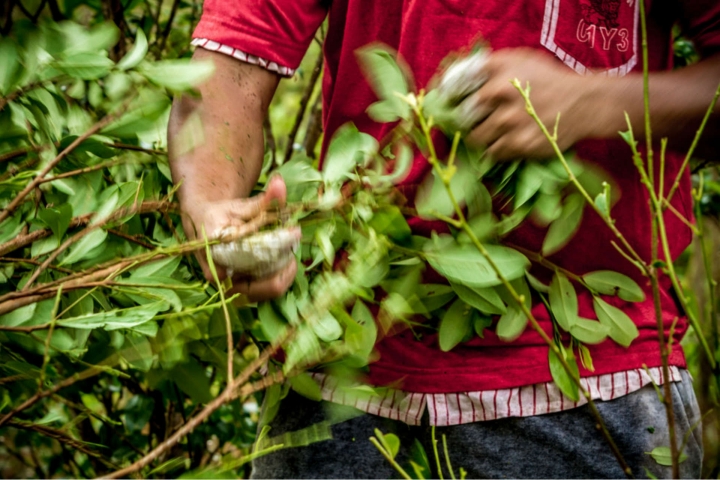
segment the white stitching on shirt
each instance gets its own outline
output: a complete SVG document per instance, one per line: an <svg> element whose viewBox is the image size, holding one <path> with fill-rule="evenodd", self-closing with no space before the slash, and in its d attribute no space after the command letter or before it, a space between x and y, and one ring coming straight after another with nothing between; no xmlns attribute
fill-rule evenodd
<svg viewBox="0 0 720 480"><path fill-rule="evenodd" d="M244 62L259 66L268 70L279 74L283 76L290 77L294 75L296 70L256 56L250 55L238 49L233 48L205 38L194 38L191 43L193 46L197 46L207 50L214 51L225 54Z"/></svg>
<svg viewBox="0 0 720 480"><path fill-rule="evenodd" d="M346 394L345 388L333 377L319 373L310 374L320 386L324 400L357 408L367 413L398 420L410 425L420 425L422 414L427 410L431 426L448 426L509 417L525 417L569 410L586 404L587 400L582 395L577 403L564 396L553 382L536 384L506 389L450 393L428 394L408 392L394 389L384 389L377 395L358 401L357 396ZM607 401L632 393L651 383L659 385L663 383L662 367L655 367L647 370L637 369L583 378L581 382L593 400ZM670 366L670 381L675 382L682 381L679 367Z"/></svg>

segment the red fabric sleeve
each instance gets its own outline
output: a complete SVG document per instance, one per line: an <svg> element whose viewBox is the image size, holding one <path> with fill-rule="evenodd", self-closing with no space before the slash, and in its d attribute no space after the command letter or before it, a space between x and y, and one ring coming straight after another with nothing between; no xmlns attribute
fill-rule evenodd
<svg viewBox="0 0 720 480"><path fill-rule="evenodd" d="M678 6L680 13L680 18L683 34L693 40L698 51L702 57L707 57L720 52L720 3L716 0L680 0Z"/></svg>
<svg viewBox="0 0 720 480"><path fill-rule="evenodd" d="M193 34L193 38L205 38L293 69L298 67L317 29L325 18L327 11L321 0L205 0L200 21Z"/></svg>

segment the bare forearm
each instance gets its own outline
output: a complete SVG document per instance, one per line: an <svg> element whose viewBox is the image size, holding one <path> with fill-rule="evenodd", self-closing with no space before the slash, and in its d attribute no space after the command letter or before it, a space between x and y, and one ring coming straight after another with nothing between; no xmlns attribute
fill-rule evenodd
<svg viewBox="0 0 720 480"><path fill-rule="evenodd" d="M714 56L694 65L676 71L652 73L649 80L650 118L654 138L669 137L669 148L680 149L687 148L702 120L720 83L720 56ZM624 112L628 113L636 138L641 138L645 131L642 74L633 74L622 78L612 79L597 77L588 79L589 85L587 92L588 116L594 119L592 137L611 138L617 136L617 132L627 130ZM709 147L711 142L716 143L720 132L720 105L717 105L706 129L702 146Z"/></svg>
<svg viewBox="0 0 720 480"><path fill-rule="evenodd" d="M182 184L178 193L184 210L191 213L195 208L202 208L202 203L240 198L248 196L257 180L262 164L264 146L262 124L278 80L275 74L223 55L198 49L193 58L214 60L216 68L214 75L198 89L202 98L181 97L174 102L169 125L169 142L170 164L174 181Z"/></svg>

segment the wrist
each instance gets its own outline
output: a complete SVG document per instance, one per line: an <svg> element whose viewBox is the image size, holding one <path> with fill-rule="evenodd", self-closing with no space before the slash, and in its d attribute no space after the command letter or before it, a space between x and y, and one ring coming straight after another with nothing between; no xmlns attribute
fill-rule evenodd
<svg viewBox="0 0 720 480"><path fill-rule="evenodd" d="M580 90L578 102L582 110L583 120L578 124L581 131L580 139L606 139L616 134L616 122L613 121L613 115L610 111L609 105L614 104L614 100L608 97L608 81L607 77L587 76L582 78L582 84Z"/></svg>

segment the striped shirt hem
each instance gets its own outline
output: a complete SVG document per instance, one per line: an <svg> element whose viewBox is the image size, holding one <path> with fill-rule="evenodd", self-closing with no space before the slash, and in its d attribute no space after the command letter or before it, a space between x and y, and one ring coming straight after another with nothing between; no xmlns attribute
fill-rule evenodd
<svg viewBox="0 0 720 480"><path fill-rule="evenodd" d="M330 402L354 407L366 413L400 421L410 425L420 425L423 414L427 412L431 426L447 426L512 417L524 417L554 413L572 409L587 404L587 399L583 396L576 402L565 396L553 382L543 383L507 389L435 394L406 392L395 389L375 389L373 394L367 386L341 384L331 376L320 373L310 373L321 387L323 400ZM581 378L580 382L593 400L607 401L630 394L652 383L661 386L664 382L662 367L636 369L603 375ZM679 368L671 365L669 372L671 382L682 382Z"/></svg>
<svg viewBox="0 0 720 480"><path fill-rule="evenodd" d="M296 70L262 58L249 54L238 49L233 48L205 38L194 38L191 43L194 46L200 47L204 49L225 54L244 62L259 66L283 76L290 77L294 75Z"/></svg>

